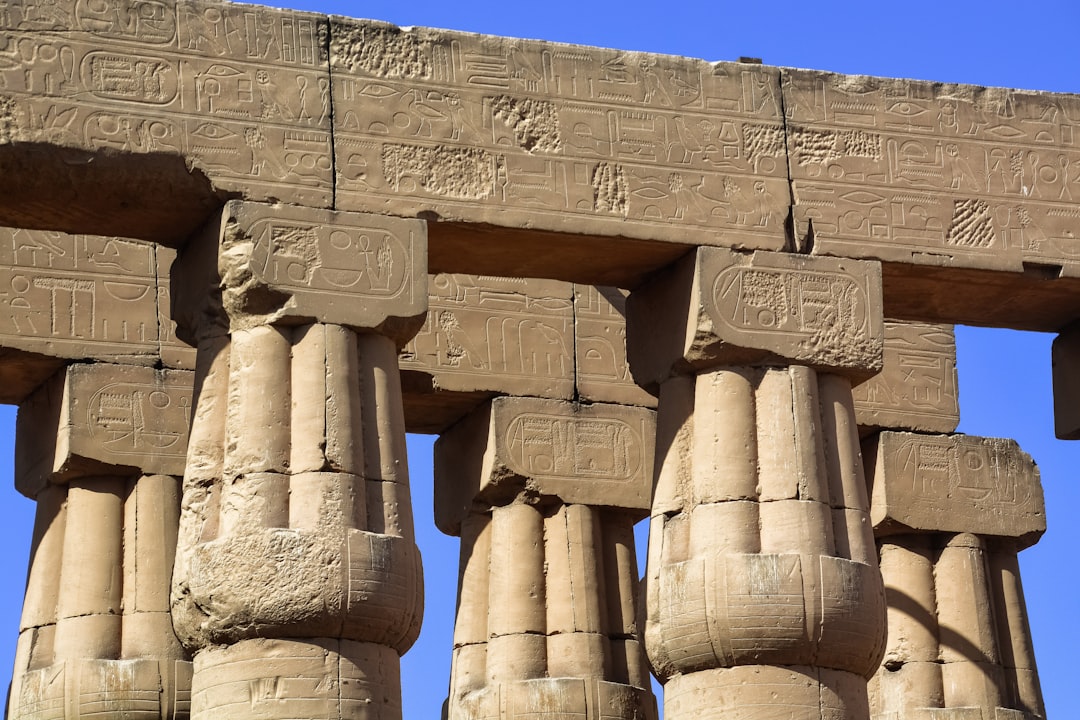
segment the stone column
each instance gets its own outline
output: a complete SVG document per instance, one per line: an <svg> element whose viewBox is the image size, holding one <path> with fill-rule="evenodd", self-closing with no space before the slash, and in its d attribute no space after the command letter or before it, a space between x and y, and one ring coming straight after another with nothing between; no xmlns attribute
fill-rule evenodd
<svg viewBox="0 0 1080 720"><path fill-rule="evenodd" d="M184 251L173 270L174 310L180 335L198 346L197 399L185 477L179 543L172 590L173 621L178 636L194 654L193 718L401 718L399 658L417 638L423 610L420 560L413 533L396 349L420 327L426 307L426 230L422 222L356 214L231 202Z"/></svg>
<svg viewBox="0 0 1080 720"><path fill-rule="evenodd" d="M188 718L192 663L173 632L169 612L169 578L175 552L180 502L180 484L190 418L192 372L103 364L84 364L67 366L20 405L16 434L16 487L37 502L34 536L9 707L11 719L57 717L72 720L91 717Z"/></svg>
<svg viewBox="0 0 1080 720"><path fill-rule="evenodd" d="M884 662L871 684L871 704L874 720L940 720L962 717L966 720L1028 720L1045 717L1020 579L1016 552L1035 543L1046 528L1043 498L1037 467L1014 441L961 435L935 435L884 431L863 441L872 489L872 518L880 549L880 560L888 598L889 632Z"/></svg>
<svg viewBox="0 0 1080 720"><path fill-rule="evenodd" d="M700 248L631 293L628 306L629 360L637 382L659 389L657 471L646 579L646 645L653 669L665 687L665 717L671 720L726 718L867 718L866 681L877 668L884 639L884 594L868 517L868 504L852 401L852 384L881 368L882 338L880 274L873 263L757 252L751 256L717 248Z"/></svg>
<svg viewBox="0 0 1080 720"><path fill-rule="evenodd" d="M632 524L646 515L649 500L655 424L652 411L641 408L503 396L486 403L444 433L436 443L436 522L442 531L462 538L452 674L447 710L449 720L523 717L644 720L657 717L637 621L636 596L637 574Z"/></svg>

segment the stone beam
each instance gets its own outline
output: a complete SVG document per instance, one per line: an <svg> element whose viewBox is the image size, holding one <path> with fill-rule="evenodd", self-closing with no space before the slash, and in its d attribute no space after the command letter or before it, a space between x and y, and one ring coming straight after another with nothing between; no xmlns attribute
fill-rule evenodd
<svg viewBox="0 0 1080 720"><path fill-rule="evenodd" d="M160 363L168 367L193 368L192 352L175 339L168 311L168 269L175 252L150 243L128 239L0 227L0 289L8 311L0 315L0 402L17 403L56 371L64 361L95 361L148 366Z"/></svg>
<svg viewBox="0 0 1080 720"><path fill-rule="evenodd" d="M956 361L955 335L951 326L884 320L883 366L881 372L853 388L853 398L856 417L862 436L881 429L915 430L934 433L948 433L954 431L959 422L958 383Z"/></svg>
<svg viewBox="0 0 1080 720"><path fill-rule="evenodd" d="M526 396L655 407L655 398L636 386L630 376L625 354L625 292L616 288L576 285L559 281L467 275L443 274L429 276L429 311L422 330L403 349L400 358L407 428L412 432L439 433L494 395Z"/></svg>
<svg viewBox="0 0 1080 720"><path fill-rule="evenodd" d="M887 315L898 318L1058 330L1080 315L1075 198L1080 187L1080 153L1073 146L1080 110L1078 96L839 75L742 63L723 63L433 30L203 0L141 0L130 13L71 1L48 4L10 2L0 20L0 155L5 162L0 223L137 237L178 245L228 196L429 219L432 271L549 278L632 288L693 245L810 252L882 260ZM961 297L950 291L959 280L974 288Z"/></svg>

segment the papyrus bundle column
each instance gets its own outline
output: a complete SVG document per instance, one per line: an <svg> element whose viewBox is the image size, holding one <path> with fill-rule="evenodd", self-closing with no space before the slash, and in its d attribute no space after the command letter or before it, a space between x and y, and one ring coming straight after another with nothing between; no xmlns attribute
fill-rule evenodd
<svg viewBox="0 0 1080 720"><path fill-rule="evenodd" d="M579 717L588 720L647 720L657 715L637 623L636 595L637 579L633 525L648 510L655 425L653 412L644 408L503 396L484 404L442 435L436 444L436 522L444 532L462 537L458 600L448 714L451 720Z"/></svg>
<svg viewBox="0 0 1080 720"><path fill-rule="evenodd" d="M974 720L1028 720L1045 717L1020 578L1016 552L1035 543L1045 530L1045 515L1039 473L1033 461L1014 441L961 435L935 435L885 431L864 440L868 472L872 485L872 513L888 601L889 631L884 663L871 683L871 707L875 720L932 720L957 717Z"/></svg>
<svg viewBox="0 0 1080 720"><path fill-rule="evenodd" d="M882 336L880 276L876 264L765 253L745 255L717 248L700 248L632 293L627 310L630 365L639 384L659 387L657 470L646 578L646 645L653 668L665 688L665 717L671 720L718 718L867 718L866 680L877 669L884 638L884 595L868 518L868 506L850 385L881 368Z"/></svg>
<svg viewBox="0 0 1080 720"><path fill-rule="evenodd" d="M420 557L414 543L396 349L420 326L426 306L426 234L422 222L234 202L190 244L174 268L174 311L180 330L198 344L197 397L185 478L179 542L172 594L173 620L178 636L195 655L191 710L194 718L401 718L399 658L416 640L423 610Z"/></svg>
<svg viewBox="0 0 1080 720"><path fill-rule="evenodd" d="M174 634L169 613L169 580L176 546L180 491L191 403L192 372L103 364L68 365L20 405L16 435L16 488L37 502L30 564L8 712L11 719L123 717L168 719L189 717L191 660Z"/></svg>

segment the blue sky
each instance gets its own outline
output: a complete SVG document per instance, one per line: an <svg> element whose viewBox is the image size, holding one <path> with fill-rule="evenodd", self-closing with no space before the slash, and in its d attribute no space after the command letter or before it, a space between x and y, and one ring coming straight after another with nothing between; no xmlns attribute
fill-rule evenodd
<svg viewBox="0 0 1080 720"><path fill-rule="evenodd" d="M827 2L683 2L672 5L550 0L543 2L342 2L272 2L298 9L386 20L401 25L419 25L724 60L759 56L767 64L855 73L1080 93L1080 70L1074 37L1080 27L1080 3L1065 0L1018 3L913 0L903 3ZM1073 557L1080 544L1080 525L1070 517L1080 505L1080 445L1053 440L1049 335L963 328L958 331L962 432L1014 438L1039 462L1046 495L1049 530L1040 543L1020 556L1041 679L1050 717L1063 718L1072 715L1072 654L1080 644L1080 624ZM423 634L403 663L406 719L436 718L446 693L457 562L457 540L440 535L432 526L430 438L412 438L409 451L419 540L424 554L428 600ZM12 490L14 407L1 407L0 487L6 552L0 554L0 573L10 588L0 599L0 668L11 668L34 505Z"/></svg>

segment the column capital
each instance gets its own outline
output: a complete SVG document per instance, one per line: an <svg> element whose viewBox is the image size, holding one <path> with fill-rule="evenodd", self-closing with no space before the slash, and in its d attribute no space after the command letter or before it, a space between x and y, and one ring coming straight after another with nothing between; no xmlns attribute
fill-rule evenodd
<svg viewBox="0 0 1080 720"><path fill-rule="evenodd" d="M370 214L331 211L279 204L272 205L235 200L229 202L190 241L172 268L173 312L179 337L192 344L205 337L268 324L294 325L319 322L378 332L393 337L400 347L421 327L427 308L427 237L425 221Z"/></svg>
<svg viewBox="0 0 1080 720"><path fill-rule="evenodd" d="M700 247L655 275L630 295L627 306L628 355L633 376L641 386L654 388L670 376L721 366L776 364L802 364L862 381L882 368L883 324L880 264L873 262L762 251L743 253L717 247Z"/></svg>
<svg viewBox="0 0 1080 720"><path fill-rule="evenodd" d="M618 507L646 515L650 506L655 429L655 413L645 408L604 404L586 405L565 401L518 397L498 397L482 406L441 435L435 446L435 490L436 524L442 531L455 536L474 502L497 504L506 502L523 492L541 496L557 496L563 503Z"/></svg>
<svg viewBox="0 0 1080 720"><path fill-rule="evenodd" d="M916 532L943 533L971 533L979 535L1016 538L1022 548L1036 543L1046 529L1045 507L1039 472L1033 460L1014 440L963 435L937 435L884 431L862 441L871 493L871 518L877 538L892 534Z"/></svg>
<svg viewBox="0 0 1080 720"><path fill-rule="evenodd" d="M19 492L32 498L48 483L63 483L79 477L116 474L120 468L148 475L183 476L192 404L193 373L189 371L95 363L69 365L57 373L20 405L16 428L15 484Z"/></svg>

